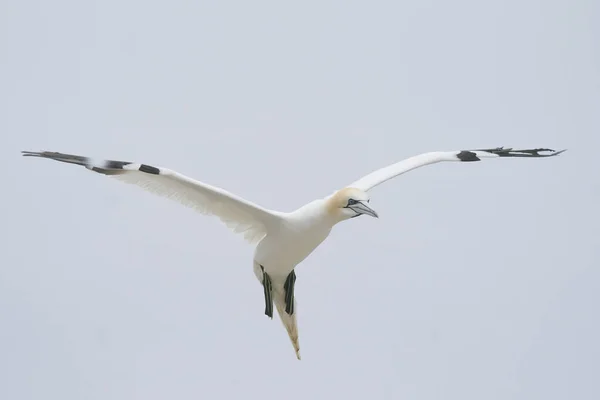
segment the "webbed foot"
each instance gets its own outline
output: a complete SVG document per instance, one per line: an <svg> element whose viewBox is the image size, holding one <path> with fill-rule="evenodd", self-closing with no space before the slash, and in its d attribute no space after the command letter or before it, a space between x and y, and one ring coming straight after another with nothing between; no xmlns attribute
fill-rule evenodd
<svg viewBox="0 0 600 400"><path fill-rule="evenodd" d="M264 270L264 266L260 265L263 275L263 280L262 282L264 291L265 301L265 315L272 319L273 317L273 307L272 288L272 284L271 279L268 274Z"/></svg>
<svg viewBox="0 0 600 400"><path fill-rule="evenodd" d="M285 310L287 314L292 315L294 312L294 290L296 278L295 272L296 271L292 270L286 279L284 284L285 294L285 302L286 306Z"/></svg>

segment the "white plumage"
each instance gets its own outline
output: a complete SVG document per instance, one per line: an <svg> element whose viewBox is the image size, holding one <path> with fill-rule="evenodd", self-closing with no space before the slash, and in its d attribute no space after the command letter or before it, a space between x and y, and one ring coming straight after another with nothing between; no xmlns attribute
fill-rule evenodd
<svg viewBox="0 0 600 400"><path fill-rule="evenodd" d="M54 152L23 152L24 156L40 157L83 166L90 170L110 176L129 184L134 184L148 191L174 200L203 214L216 216L232 231L243 235L248 242L256 244L253 263L255 275L262 285L265 298L265 314L272 318L274 304L292 342L298 359L300 360L297 318L297 304L294 294L295 268L325 240L334 226L339 222L363 215L378 217L376 212L368 205L370 200L367 191L386 181L416 168L444 161L473 162L486 158L517 157L539 158L555 156L563 152L546 149L514 150L510 148L423 153L375 171L326 197L314 201L292 212L281 212L267 209L224 190L192 179L170 169L137 163L109 160L97 162L85 157Z"/></svg>
<svg viewBox="0 0 600 400"><path fill-rule="evenodd" d="M222 189L197 181L166 168L159 168L161 174L155 175L139 171L140 164L130 164L122 168L128 173L114 175L115 178L123 182L137 185L154 194L172 199L203 214L216 216L229 228L234 232L243 234L245 239L252 243L256 243L266 235L267 228L279 221L279 215L276 211L268 210Z"/></svg>

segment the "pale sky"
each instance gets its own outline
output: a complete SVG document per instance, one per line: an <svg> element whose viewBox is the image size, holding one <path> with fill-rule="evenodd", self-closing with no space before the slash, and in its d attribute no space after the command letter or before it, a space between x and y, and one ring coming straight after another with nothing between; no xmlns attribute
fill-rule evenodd
<svg viewBox="0 0 600 400"><path fill-rule="evenodd" d="M270 1L4 0L0 1L0 170L4 184L0 274L0 400L323 399L597 400L600 396L600 179L597 156L600 145L600 4L596 1L326 1L280 2ZM416 170L373 189L371 204L381 218L361 218L338 225L326 242L298 267L296 288L302 361L297 360L281 321L265 317L262 287L252 273L253 248L215 219L80 167L20 157L20 150L48 150L164 166L230 191L272 209L289 211L338 189L377 168L423 152L497 147L570 149L551 159L505 159L476 163L442 163Z"/></svg>

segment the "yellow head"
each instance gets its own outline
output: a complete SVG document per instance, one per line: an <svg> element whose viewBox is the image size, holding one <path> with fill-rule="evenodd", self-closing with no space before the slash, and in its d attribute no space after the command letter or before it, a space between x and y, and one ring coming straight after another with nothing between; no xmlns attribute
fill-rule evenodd
<svg viewBox="0 0 600 400"><path fill-rule="evenodd" d="M328 213L338 220L341 221L363 215L367 215L378 218L377 213L366 204L371 200L365 191L352 187L342 189L333 194L327 201L327 207Z"/></svg>

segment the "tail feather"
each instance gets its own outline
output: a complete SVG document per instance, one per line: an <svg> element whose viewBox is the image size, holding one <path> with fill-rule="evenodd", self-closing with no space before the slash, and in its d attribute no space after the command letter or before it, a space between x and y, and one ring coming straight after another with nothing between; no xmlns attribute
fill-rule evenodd
<svg viewBox="0 0 600 400"><path fill-rule="evenodd" d="M298 360L302 359L300 355L299 339L298 328L296 316L297 310L297 303L294 297L293 315L289 315L285 310L286 306L285 301L285 294L277 290L274 294L274 302L276 306L280 319L285 327L294 348Z"/></svg>

